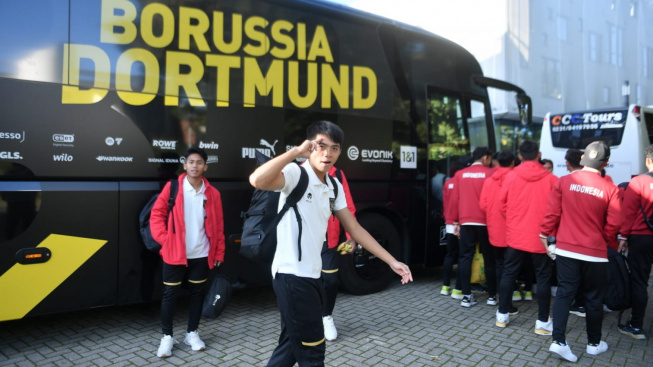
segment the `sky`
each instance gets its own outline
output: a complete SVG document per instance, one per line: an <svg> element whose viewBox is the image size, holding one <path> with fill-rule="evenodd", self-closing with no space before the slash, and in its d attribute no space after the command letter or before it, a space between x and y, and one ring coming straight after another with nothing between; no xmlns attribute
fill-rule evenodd
<svg viewBox="0 0 653 367"><path fill-rule="evenodd" d="M505 32L506 22L506 0L325 0L345 5L419 27L458 43L480 59L486 59L497 53L497 42Z"/></svg>

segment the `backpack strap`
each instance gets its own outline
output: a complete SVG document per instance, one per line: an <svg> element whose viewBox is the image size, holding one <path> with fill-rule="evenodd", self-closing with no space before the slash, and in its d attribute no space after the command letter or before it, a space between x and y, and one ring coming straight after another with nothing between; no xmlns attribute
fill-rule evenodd
<svg viewBox="0 0 653 367"><path fill-rule="evenodd" d="M332 184L334 192L334 198L337 198L338 196L338 186L334 178L331 176L327 174L327 178L328 176ZM336 174L340 171L338 170L337 169ZM341 178L338 179L341 181Z"/></svg>
<svg viewBox="0 0 653 367"><path fill-rule="evenodd" d="M298 239L298 260L301 261L302 251L301 247L302 227L302 220L297 208L297 204L304 195L308 186L309 177L305 169L300 166L300 178L298 184L291 192L286 199L286 201L281 209L278 213L276 218L274 227L277 227L281 219L290 208L292 207L295 213L295 216L298 223L298 232L299 230Z"/></svg>
<svg viewBox="0 0 653 367"><path fill-rule="evenodd" d="M178 180L176 179L171 179L170 182L170 193L168 206L168 210L166 223L174 206L178 190ZM173 229L172 227L173 233L176 233L175 229L174 216L173 217Z"/></svg>

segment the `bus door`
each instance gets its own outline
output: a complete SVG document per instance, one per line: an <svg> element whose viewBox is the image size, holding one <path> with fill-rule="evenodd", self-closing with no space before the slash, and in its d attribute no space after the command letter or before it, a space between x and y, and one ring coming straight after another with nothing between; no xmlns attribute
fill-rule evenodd
<svg viewBox="0 0 653 367"><path fill-rule="evenodd" d="M477 146L487 146L487 125L485 117L485 106L482 102L464 99L459 95L429 87L427 91L427 113L428 119L427 130L427 157L428 161L427 206L425 260L427 266L440 265L446 252L446 231L443 215L443 195L445 181L453 175L457 169L458 160L461 156L470 154L470 144Z"/></svg>

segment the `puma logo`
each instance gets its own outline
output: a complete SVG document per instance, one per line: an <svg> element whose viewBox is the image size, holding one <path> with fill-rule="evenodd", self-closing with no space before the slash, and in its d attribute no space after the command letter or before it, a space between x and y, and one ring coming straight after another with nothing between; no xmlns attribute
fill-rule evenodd
<svg viewBox="0 0 653 367"><path fill-rule="evenodd" d="M264 139L261 139L259 144L268 147L272 152L272 156L275 156L276 154L274 147L277 144L278 140L274 140L276 141L272 144L271 144Z"/></svg>

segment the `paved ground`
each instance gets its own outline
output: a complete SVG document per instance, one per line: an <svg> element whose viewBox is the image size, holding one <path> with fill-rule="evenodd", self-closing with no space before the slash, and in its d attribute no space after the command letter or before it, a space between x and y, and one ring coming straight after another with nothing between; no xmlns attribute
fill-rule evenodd
<svg viewBox="0 0 653 367"><path fill-rule="evenodd" d="M533 331L537 307L534 302L516 302L520 312L504 330L494 326L494 307L485 305L486 294L476 293L480 304L470 309L464 309L453 299L438 295L441 276L438 272L419 272L413 284L401 286L398 281L384 292L367 296L340 295L334 316L339 333L338 341L327 344L326 365L331 366L549 366L571 365L551 355L547 350L552 338L537 336ZM276 344L279 331L279 318L274 294L270 288L236 292L219 320L202 320L200 334L208 346L204 352L192 352L188 346L181 344L175 345L172 358L160 359L155 356L160 337L158 305L140 305L93 310L0 323L0 366L193 366L264 366ZM649 341L638 341L617 332L615 313L605 313L602 338L609 344L609 351L597 357L585 354L586 336L583 319L570 314L567 339L572 349L579 357L578 366L653 366L653 302L649 302L645 326ZM178 341L183 341L186 306L180 303L175 330Z"/></svg>

